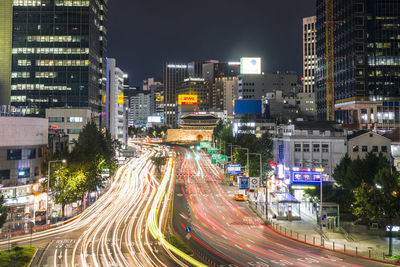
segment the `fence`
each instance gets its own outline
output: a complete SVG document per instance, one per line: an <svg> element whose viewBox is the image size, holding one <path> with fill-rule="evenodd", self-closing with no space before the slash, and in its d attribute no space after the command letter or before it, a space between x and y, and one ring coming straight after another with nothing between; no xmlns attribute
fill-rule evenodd
<svg viewBox="0 0 400 267"><path fill-rule="evenodd" d="M284 227L278 223L273 221L271 218L267 218L264 211L252 202L249 201L249 205L253 211L255 211L264 221L266 223L277 232L284 236L294 240L333 251L346 254L352 256L354 256L381 261L389 262L386 257L387 250L375 249L372 247L367 247L364 245L360 245L354 244L347 242L342 243L331 240L329 241L317 234L305 234L298 231ZM400 265L400 263L391 262L393 264Z"/></svg>

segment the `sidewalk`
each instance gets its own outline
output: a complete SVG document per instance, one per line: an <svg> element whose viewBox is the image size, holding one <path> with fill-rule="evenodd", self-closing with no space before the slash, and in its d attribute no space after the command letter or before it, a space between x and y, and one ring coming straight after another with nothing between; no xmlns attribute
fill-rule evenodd
<svg viewBox="0 0 400 267"><path fill-rule="evenodd" d="M311 212L307 211L303 203L301 206L301 214L302 220L296 221L292 221L278 220L274 219L270 216L266 217L265 212L260 207L249 201L249 207L268 224L281 234L294 239L316 246L321 246L327 249L368 258L372 258L380 260L384 260L384 256L388 251L388 243L389 238L370 235L352 234L347 237L347 233L336 233L329 231L323 230L323 235L324 237L321 241L321 236L319 232L319 227L316 222L316 218ZM400 255L400 239L393 237L393 255Z"/></svg>

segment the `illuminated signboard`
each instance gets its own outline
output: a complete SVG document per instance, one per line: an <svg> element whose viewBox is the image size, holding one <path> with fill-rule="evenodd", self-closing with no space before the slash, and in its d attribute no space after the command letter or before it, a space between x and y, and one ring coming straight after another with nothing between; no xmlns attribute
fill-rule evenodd
<svg viewBox="0 0 400 267"><path fill-rule="evenodd" d="M240 73L243 74L261 74L261 58L259 57L243 57L241 58Z"/></svg>
<svg viewBox="0 0 400 267"><path fill-rule="evenodd" d="M227 167L227 173L231 175L240 175L241 173L241 165L237 164L235 165L229 164Z"/></svg>
<svg viewBox="0 0 400 267"><path fill-rule="evenodd" d="M178 98L178 104L181 105L197 105L197 95L179 95Z"/></svg>
<svg viewBox="0 0 400 267"><path fill-rule="evenodd" d="M292 171L291 176L291 182L294 183L320 183L322 175L322 173L321 172L311 171Z"/></svg>
<svg viewBox="0 0 400 267"><path fill-rule="evenodd" d="M148 118L147 122L150 123L161 123L161 117L159 116L148 116Z"/></svg>
<svg viewBox="0 0 400 267"><path fill-rule="evenodd" d="M124 94L119 94L118 97L118 104L124 104Z"/></svg>

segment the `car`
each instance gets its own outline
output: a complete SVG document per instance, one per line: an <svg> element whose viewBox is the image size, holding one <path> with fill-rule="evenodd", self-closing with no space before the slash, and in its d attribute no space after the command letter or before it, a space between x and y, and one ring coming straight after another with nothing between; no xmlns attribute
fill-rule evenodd
<svg viewBox="0 0 400 267"><path fill-rule="evenodd" d="M244 195L242 194L235 194L235 200L238 201L244 201L245 199Z"/></svg>

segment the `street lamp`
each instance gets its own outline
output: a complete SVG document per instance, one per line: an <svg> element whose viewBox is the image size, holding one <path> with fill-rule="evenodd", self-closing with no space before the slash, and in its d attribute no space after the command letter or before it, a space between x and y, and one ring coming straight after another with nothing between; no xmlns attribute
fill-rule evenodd
<svg viewBox="0 0 400 267"><path fill-rule="evenodd" d="M48 171L47 188L47 201L46 218L46 224L50 223L49 222L48 220L49 216L49 210L50 194L49 196L50 188L50 173L51 163L63 162L65 165L66 161L65 159L62 160L57 160L49 161L48 164Z"/></svg>

